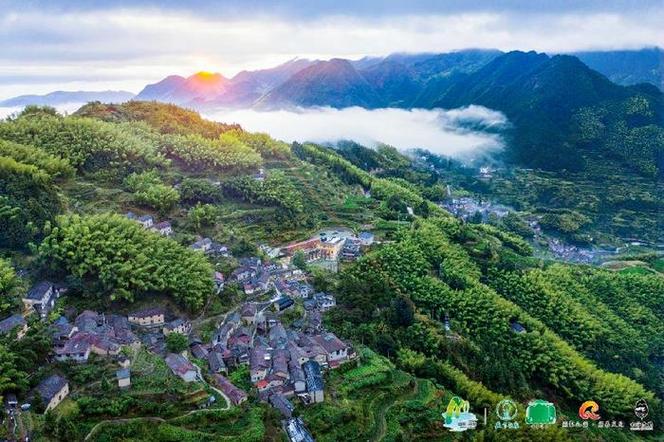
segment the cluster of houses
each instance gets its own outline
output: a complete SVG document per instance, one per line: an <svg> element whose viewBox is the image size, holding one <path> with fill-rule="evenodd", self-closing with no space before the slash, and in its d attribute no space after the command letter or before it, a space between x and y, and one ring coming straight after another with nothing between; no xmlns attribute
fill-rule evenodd
<svg viewBox="0 0 664 442"><path fill-rule="evenodd" d="M301 419L294 416L292 398L297 398L307 405L325 400L324 370L333 369L356 357L353 349L332 333L326 332L322 326L322 313L337 305L334 296L324 293L315 293L302 270L289 263L295 252L302 251L308 261L354 259L360 255L362 248L373 244L373 235L365 232L357 237L353 236L327 238L323 236L285 247L281 251L282 262L278 263L254 257L239 259L239 266L228 278L239 283L246 295L263 294L273 289L278 296L267 302L246 302L228 315L215 331L210 342L203 342L191 333L192 324L182 318L169 318L163 307L155 306L131 312L125 316L85 310L75 317L71 315L58 317L49 325L55 361L86 363L92 354L109 358L119 363L116 378L119 388L129 388L131 384L131 361L123 355L122 348L143 346L162 357L172 373L186 382L204 381L201 371L192 361L206 361L211 386L225 395L232 404L239 405L248 399L247 393L233 384L227 377L229 372L242 366L248 366L252 384L256 387L260 400L268 402L284 416L284 429L292 440L313 440ZM45 320L53 311L57 300L67 291L66 287L47 281L42 281L31 288L23 299L24 312L0 320L0 334L15 332L20 340L25 334L28 326L25 318L32 313ZM36 388L47 410L55 408L69 393L69 382L63 377L56 374L45 379ZM168 353L165 338L173 332L188 336L191 360L184 354ZM207 238L200 238L189 247L207 254L230 257L228 248ZM294 305L296 299L303 299L305 314L286 328L280 318L280 313ZM149 216L139 216L129 213L127 217L166 236L173 234L169 223L157 223ZM221 292L227 279L216 271L213 276L217 293Z"/></svg>
<svg viewBox="0 0 664 442"><path fill-rule="evenodd" d="M283 257L291 258L298 252L303 254L305 259L308 263L319 261L335 261L342 260L351 261L357 259L361 254L362 248L372 245L374 241L374 235L370 232L361 232L356 236L345 233L333 232L330 234L324 232L316 236L304 241L289 244L281 248L280 252Z"/></svg>
<svg viewBox="0 0 664 442"><path fill-rule="evenodd" d="M140 346L140 341L131 329L130 323L126 317L112 314L106 315L87 310L77 316L72 325L63 315L57 319L52 326L51 334L54 347L55 359L59 361L72 361L82 363L87 362L91 353L103 356L117 356L123 346Z"/></svg>
<svg viewBox="0 0 664 442"><path fill-rule="evenodd" d="M481 201L468 197L461 197L459 198L452 198L441 204L442 207L455 216L467 221L478 214L482 217L482 222L487 222L490 215L496 216L498 218L502 218L508 214L512 209L506 206L495 204L490 201Z"/></svg>
<svg viewBox="0 0 664 442"><path fill-rule="evenodd" d="M47 281L43 281L36 284L30 289L22 300L23 304L23 312L20 314L14 314L0 321L0 334L7 334L15 331L18 339L22 339L25 335L28 329L28 324L24 318L34 313L41 319L45 319L53 311L56 302L62 294L66 292L66 287Z"/></svg>
<svg viewBox="0 0 664 442"><path fill-rule="evenodd" d="M145 229L153 231L158 233L163 236L170 236L174 233L170 221L155 222L154 218L150 215L145 215L139 216L131 212L127 212L125 216L129 219L133 220L137 222L142 225Z"/></svg>
<svg viewBox="0 0 664 442"><path fill-rule="evenodd" d="M283 264L279 264L269 261L262 262L260 258L254 257L244 258L239 260L239 267L231 273L230 278L241 286L245 294L250 296L264 293L272 289L280 296L285 299L290 298L300 298L308 296L314 289L306 282L305 274L299 269L295 267Z"/></svg>
<svg viewBox="0 0 664 442"><path fill-rule="evenodd" d="M198 237L196 241L190 245L191 250L200 251L208 255L227 258L232 256L227 246L223 244L214 241L210 238L206 237Z"/></svg>
<svg viewBox="0 0 664 442"><path fill-rule="evenodd" d="M225 367L236 367L243 364L248 364L252 383L256 386L260 399L275 405L288 418L288 398L298 397L305 403L322 402L324 398L323 368L335 368L355 357L353 349L331 333L309 334L284 327L277 314L270 311L259 310L256 303L244 303L239 310L228 316L218 329L209 345L208 360L213 371L212 355L217 352Z"/></svg>

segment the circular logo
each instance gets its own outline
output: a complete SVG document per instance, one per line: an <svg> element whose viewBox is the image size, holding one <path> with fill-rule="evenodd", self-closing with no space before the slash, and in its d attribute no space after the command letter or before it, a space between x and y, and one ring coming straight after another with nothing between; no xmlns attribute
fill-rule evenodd
<svg viewBox="0 0 664 442"><path fill-rule="evenodd" d="M589 420L587 419L595 420L599 420L600 416L597 413L599 409L599 405L594 401L586 401L580 406L579 411L579 417L584 420Z"/></svg>
<svg viewBox="0 0 664 442"><path fill-rule="evenodd" d="M642 420L646 418L648 416L649 412L649 408L645 399L639 399L636 403L634 409L635 416Z"/></svg>
<svg viewBox="0 0 664 442"><path fill-rule="evenodd" d="M502 399L497 405L496 409L496 413L499 419L505 421L512 421L516 417L518 410L516 404L512 400L508 399Z"/></svg>

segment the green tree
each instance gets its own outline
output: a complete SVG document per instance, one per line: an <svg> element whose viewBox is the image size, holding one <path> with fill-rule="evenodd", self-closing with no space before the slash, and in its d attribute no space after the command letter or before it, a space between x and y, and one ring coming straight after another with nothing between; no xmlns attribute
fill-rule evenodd
<svg viewBox="0 0 664 442"><path fill-rule="evenodd" d="M12 293L18 282L14 270L9 261L0 258L0 313L5 314L16 304L16 300Z"/></svg>
<svg viewBox="0 0 664 442"><path fill-rule="evenodd" d="M303 251L298 250L294 254L291 261L294 266L306 272L307 266L308 268L305 255Z"/></svg>
<svg viewBox="0 0 664 442"><path fill-rule="evenodd" d="M107 296L111 300L133 301L136 295L148 295L152 293L161 293L171 295L182 305L192 310L199 310L213 290L212 267L203 254L184 247L173 240L145 230L140 225L119 215L101 214L84 217L73 215L59 218L56 225L38 248L39 257L43 265L57 272L67 271L82 282L89 292Z"/></svg>
<svg viewBox="0 0 664 442"><path fill-rule="evenodd" d="M187 349L189 345L188 344L188 337L180 333L171 333L166 336L166 345L169 352L174 353L180 353Z"/></svg>
<svg viewBox="0 0 664 442"><path fill-rule="evenodd" d="M164 184L155 170L138 174L136 173L129 175L125 180L125 184L129 190L133 192L136 202L140 204L146 205L157 210L162 214L167 212L179 203L180 195L178 191L172 187Z"/></svg>

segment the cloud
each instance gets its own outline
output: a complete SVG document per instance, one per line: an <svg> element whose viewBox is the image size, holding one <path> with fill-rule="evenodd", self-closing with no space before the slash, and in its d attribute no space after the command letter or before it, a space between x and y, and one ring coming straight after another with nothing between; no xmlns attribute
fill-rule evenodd
<svg viewBox="0 0 664 442"><path fill-rule="evenodd" d="M297 56L310 58L359 57L366 55L384 55L394 52L442 52L472 47L477 48L517 49L559 52L594 49L637 48L664 44L664 6L656 3L628 7L615 1L603 10L598 2L586 8L562 7L550 8L532 1L528 8L513 6L500 11L486 2L457 2L456 6L447 8L436 7L440 2L424 1L410 7L394 2L382 9L377 2L353 2L357 7L350 7L348 2L328 2L316 13L310 8L307 20L295 14L297 2L288 2L274 14L262 1L250 1L245 12L236 1L220 6L199 0L200 8L178 9L175 1L164 7L155 6L153 2L126 2L114 6L103 6L101 2L94 2L81 9L71 6L52 12L47 8L0 8L0 92L5 96L32 92L41 85L59 83L62 89L72 90L70 83L85 84L96 89L121 88L137 92L141 84L156 81L170 74L188 75L199 70L216 70L228 76L241 70L271 66ZM566 6L579 2L563 1Z"/></svg>
<svg viewBox="0 0 664 442"><path fill-rule="evenodd" d="M502 148L502 141L499 135L484 132L468 128L467 124L484 127L498 127L507 125L507 120L503 114L477 105L448 111L441 109L428 110L420 109L406 110L393 108L369 110L357 107L341 109L324 108L304 109L293 111L284 110L264 112L253 110L220 110L205 113L207 118L228 123L238 123L247 130L257 132L265 132L278 139L288 142L296 141L303 142L309 141L321 143L345 140L352 140L364 145L373 146L379 143L389 144L402 150L422 148L438 154L450 156L466 156L482 151L490 151Z"/></svg>

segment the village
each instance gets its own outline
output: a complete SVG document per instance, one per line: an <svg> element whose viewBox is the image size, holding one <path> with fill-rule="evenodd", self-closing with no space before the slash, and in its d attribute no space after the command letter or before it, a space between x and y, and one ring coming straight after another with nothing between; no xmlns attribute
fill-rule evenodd
<svg viewBox="0 0 664 442"><path fill-rule="evenodd" d="M84 310L74 316L71 311L53 318L58 301L69 292L65 285L44 281L35 284L22 299L23 311L0 321L0 334L15 332L18 340L25 336L31 316L47 323L52 342L52 360L59 363L86 364L93 355L116 363L115 379L118 390L132 389L132 356L143 349L163 359L172 373L186 383L200 382L223 397L229 406L239 406L250 398L269 404L282 415L282 428L293 442L314 440L302 419L294 415L295 405L308 406L325 401L324 373L357 358L354 348L324 328L323 314L336 305L335 295L314 290L304 265L318 265L335 272L340 262L356 260L374 241L373 233L361 232L356 236L349 229L338 228L320 232L310 239L276 248L262 246L265 257L243 257L237 259L238 265L228 276L216 271L212 276L217 297L221 296L226 285L234 285L244 293L245 299L221 317L209 339L202 340L191 319L174 313L162 305L151 305L125 314ZM58 372L44 379L21 404L13 393L6 396L5 407L12 420L31 409L31 402L37 395L43 402L44 412L55 409L70 393L71 387L67 378ZM230 258L229 248L208 238L199 238L189 247L216 259ZM173 232L169 221L156 222L149 216L138 216L130 213L126 217L161 235L170 236ZM250 391L240 388L230 380L229 373L248 368ZM183 335L187 345L178 352L170 351L168 341L171 334ZM205 407L216 400L211 395ZM301 315L293 317L296 306Z"/></svg>

